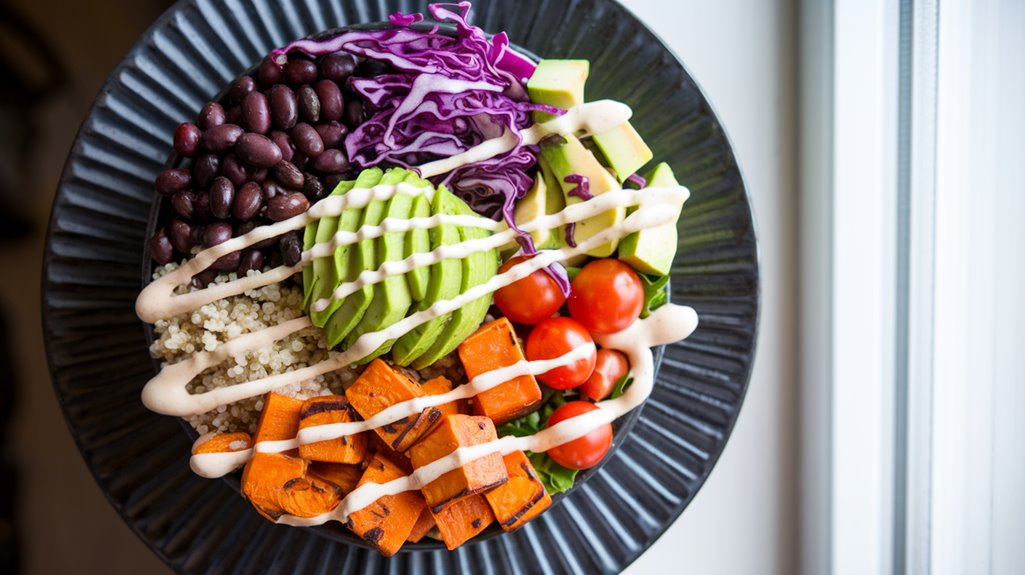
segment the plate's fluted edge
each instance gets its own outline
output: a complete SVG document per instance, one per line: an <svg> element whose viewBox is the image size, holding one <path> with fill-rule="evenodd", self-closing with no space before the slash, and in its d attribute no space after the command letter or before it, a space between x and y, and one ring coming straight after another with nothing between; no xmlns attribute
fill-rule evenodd
<svg viewBox="0 0 1025 575"><path fill-rule="evenodd" d="M593 549L595 532L582 532L577 524L596 506L584 506L574 503L609 481L614 481L612 476L631 471L629 462L652 456L653 442L662 441L655 430L664 428L667 417L660 407L667 405L662 399L675 400L675 394L664 398L658 393L640 415L645 426L625 440L619 451L623 456L614 458L596 479L608 479L595 482L570 504L563 505L544 516L544 520L515 535L472 546L454 554L435 553L422 557L420 553L403 554L396 558L393 567L425 568L429 565L459 569L466 561L485 562L487 572L520 572L525 566L501 559L513 549L527 545L535 550L542 550L551 543L564 555L575 549ZM741 370L730 379L732 402L728 402L718 433L719 438L711 443L707 458L700 462L699 473L685 481L686 493L679 495L667 514L643 527L642 540L628 549L612 550L600 549L598 563L586 563L587 558L574 553L566 557L552 557L538 565L544 572L592 571L613 572L622 569L654 542L667 525L681 513L711 471L736 420L750 377L760 301L760 285L757 272L758 257L753 227L744 234L751 251L753 272L748 276L753 283L745 296L737 296L749 305L747 317L753 320L738 331L741 348L746 334L748 352ZM165 553L166 545L158 545L126 508L132 501L115 497L111 489L112 479L99 476L95 466L95 457L87 452L87 445L72 424L71 403L57 382L64 380L61 371L67 365L56 359L52 348L57 340L66 341L70 339L50 330L60 322L47 299L47 290L41 293L45 340L51 372L68 425L91 471L107 497L137 535L145 542L169 565L178 572L191 572L189 556L174 558ZM135 61L143 50L152 46L155 32L170 26L177 14L186 9L202 5L209 9L214 3L189 1L177 4L162 15L145 33L111 74L90 114L77 136L61 179L61 191L66 190L71 179L72 161L83 154L85 132L95 114L106 110L107 97L126 68ZM583 4L595 11L598 26L607 18L633 17L624 8L611 2L560 2L542 1L521 3L513 10L496 2L478 2L475 8L478 24L510 20L520 26L519 20L531 14L526 3L535 8L534 13L557 10L566 14L577 14ZM304 549L321 554L311 560L325 568L332 566L345 572L353 572L361 564L369 572L388 570L390 562L377 559L363 551L347 553L349 561L335 562L338 550L333 550L326 542L307 539ZM347 3L343 6L336 2L329 6L299 0L288 5L309 11L315 9L332 10L348 19L398 10L422 9L424 2L381 2ZM62 192L55 202L50 221L51 235L48 239L43 271L43 286L52 286L55 258L53 249L55 240L60 237L58 215L70 207L67 199ZM750 216L750 201L745 192L736 162L725 134L720 134L727 162L737 171L740 198ZM273 530L276 541L302 539L300 535L290 532L286 535L277 535L281 529L273 526L260 526L258 540L267 540ZM528 39L522 43L542 55L558 56L560 46L551 46L551 52ZM686 342L669 348L670 355L695 353L698 348ZM669 380L664 369L659 378L659 384L688 386ZM649 41L658 39L641 24L637 29ZM690 76L681 68L685 79L697 90ZM556 521L566 528L564 534L554 527ZM708 109L708 103L698 90L700 102ZM487 557L496 553L503 555L497 559ZM687 289L684 285L679 292L687 296ZM141 342L143 327L137 326ZM281 557L279 552L267 558ZM216 568L216 563L203 569ZM533 38L536 33L523 36ZM329 17L321 13L320 19ZM574 46L561 46L565 50ZM631 496L626 492L623 500ZM717 336L709 340L715 343Z"/></svg>

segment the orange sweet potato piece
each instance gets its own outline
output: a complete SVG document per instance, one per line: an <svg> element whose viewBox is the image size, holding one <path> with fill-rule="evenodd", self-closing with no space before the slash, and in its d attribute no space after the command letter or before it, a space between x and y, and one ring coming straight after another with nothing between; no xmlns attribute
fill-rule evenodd
<svg viewBox="0 0 1025 575"><path fill-rule="evenodd" d="M419 542L436 524L435 519L429 508L425 506L406 541L414 543Z"/></svg>
<svg viewBox="0 0 1025 575"><path fill-rule="evenodd" d="M365 457L367 448L367 440L364 434L358 433L351 435L299 446L299 455L304 459L318 461L349 464L361 463ZM332 395L309 398L304 402L299 415L299 430L314 426L355 421L356 417L346 398L342 396Z"/></svg>
<svg viewBox="0 0 1025 575"><path fill-rule="evenodd" d="M421 388L426 395L439 395L450 392L455 388L455 384L447 378L443 376L438 376L422 384ZM468 406L465 400L457 400L435 407L443 414L441 416L457 414L469 414Z"/></svg>
<svg viewBox="0 0 1025 575"><path fill-rule="evenodd" d="M304 401L272 392L265 396L263 408L253 442L288 440L296 438L299 427L299 415Z"/></svg>
<svg viewBox="0 0 1025 575"><path fill-rule="evenodd" d="M353 532L378 549L381 554L387 557L394 555L408 538L425 505L423 496L415 491L408 491L395 495L381 497L369 506L349 515L348 526ZM371 460L359 482L360 486L370 482L381 484L405 476L403 470L388 458L378 454Z"/></svg>
<svg viewBox="0 0 1025 575"><path fill-rule="evenodd" d="M541 513L551 505L551 498L538 478L532 464L522 451L516 451L506 455L503 459L509 478L508 482L484 494L502 528L506 531L513 531Z"/></svg>
<svg viewBox="0 0 1025 575"><path fill-rule="evenodd" d="M472 379L480 374L500 368L508 366L525 359L510 321L504 317L484 325L462 343L458 349L459 356L468 378ZM514 378L475 396L473 400L475 414L489 416L497 426L535 410L542 400L542 392L533 375L528 374Z"/></svg>
<svg viewBox="0 0 1025 575"><path fill-rule="evenodd" d="M309 473L333 484L338 487L344 496L355 489L363 473L362 466L357 464L345 464L314 461L310 463Z"/></svg>
<svg viewBox="0 0 1025 575"><path fill-rule="evenodd" d="M395 404L425 395L420 386L402 373L394 369L381 359L375 359L345 392L350 404L364 419L368 419L383 410ZM404 452L437 424L441 417L441 412L435 408L426 408L420 414L404 418L374 430L378 435L396 451Z"/></svg>
<svg viewBox="0 0 1025 575"><path fill-rule="evenodd" d="M500 453L495 452L442 475L423 487L422 491L432 511L436 513L461 498L491 489L506 482L508 475ZM410 449L409 454L414 468L420 468L451 453L460 447L483 444L498 439L494 425L490 419L482 416L451 415L445 417L437 428Z"/></svg>
<svg viewBox="0 0 1025 575"><path fill-rule="evenodd" d="M250 434L243 432L235 432L233 433L218 433L210 436L200 444L193 447L192 454L215 453L220 453L241 451L251 448L253 444Z"/></svg>
<svg viewBox="0 0 1025 575"><path fill-rule="evenodd" d="M477 494L462 498L434 515L438 529L448 549L452 550L481 532L495 520L495 515L483 495Z"/></svg>
<svg viewBox="0 0 1025 575"><path fill-rule="evenodd" d="M308 472L308 462L294 457L273 453L256 453L245 466L242 478L242 492L261 515L273 521L285 514L301 517L312 517L333 510L339 503L342 497L340 489L334 485Z"/></svg>

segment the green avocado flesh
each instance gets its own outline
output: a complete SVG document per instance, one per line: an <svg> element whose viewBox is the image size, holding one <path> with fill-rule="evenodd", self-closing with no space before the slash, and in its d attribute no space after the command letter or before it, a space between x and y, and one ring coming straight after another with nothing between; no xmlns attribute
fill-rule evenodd
<svg viewBox="0 0 1025 575"><path fill-rule="evenodd" d="M491 293L465 305L452 313L451 318L427 351L411 363L415 369L423 369L450 353L480 326L490 306ZM497 250L477 251L462 261L462 276L460 293L464 293L472 287L485 283L497 273L499 262ZM459 229L463 241L486 238L492 233L484 228L463 227ZM458 215L477 215L464 202L452 196Z"/></svg>
<svg viewBox="0 0 1025 575"><path fill-rule="evenodd" d="M459 295L462 284L463 263L459 259L445 259L429 267L429 280L425 296L414 308L414 312L426 310L439 301L448 300ZM420 325L398 339L392 350L392 358L399 366L407 366L426 352L449 321L451 314L445 314ZM446 224L430 229L430 246L432 251L438 247L458 244L462 240L458 227ZM435 193L431 209L434 214L454 215L459 210L456 203L460 201L441 186Z"/></svg>
<svg viewBox="0 0 1025 575"><path fill-rule="evenodd" d="M487 281L496 274L499 262L497 250L487 250L461 259L449 258L404 274L396 274L332 302L328 308L319 312L310 311L311 321L324 328L328 345L333 348L350 348L365 334L384 330L414 313L426 310L438 302L453 299L466 290ZM388 233L335 249L331 257L317 258L303 270L304 300L308 310L316 301L331 297L341 284L356 281L362 272L376 270L387 262L401 261L415 254L490 236L488 229L444 224L430 229ZM304 237L304 249L329 241L339 231L356 232L364 226L378 226L386 219L395 220L429 217L433 214L460 215L477 215L460 199L443 187L433 192L433 186L413 172L396 168L383 172L379 169L364 170L355 181L340 184L332 194L341 195L353 189L403 183L424 189L421 195L399 193L384 201L373 201L363 208L346 209L337 218L324 218L307 226ZM451 352L480 325L490 305L490 295L481 298L460 309L425 322L395 340L389 341L357 363L365 363L390 351L395 363L404 366L415 364L418 369L428 366Z"/></svg>
<svg viewBox="0 0 1025 575"><path fill-rule="evenodd" d="M675 221L661 226L641 230L626 237L619 243L618 259L625 262L638 272L661 276L668 275L677 250L678 233ZM670 167L664 163L660 163L646 177L648 187L674 187L679 185Z"/></svg>

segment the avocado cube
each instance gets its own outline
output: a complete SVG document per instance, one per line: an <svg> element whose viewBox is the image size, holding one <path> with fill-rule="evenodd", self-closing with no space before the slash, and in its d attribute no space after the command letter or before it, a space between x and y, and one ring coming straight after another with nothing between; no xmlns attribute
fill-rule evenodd
<svg viewBox="0 0 1025 575"><path fill-rule="evenodd" d="M519 227L540 217L557 213L566 206L561 187L550 177L543 170L539 170L534 184L524 197L516 203L514 214L514 220ZM537 249L550 249L560 247L562 243L556 230L545 228L529 232Z"/></svg>
<svg viewBox="0 0 1025 575"><path fill-rule="evenodd" d="M668 275L677 249L678 232L675 221L657 227L641 230L626 237L620 242L618 258L640 273L652 274L660 276ZM660 163L647 175L648 187L674 187L679 185L667 163Z"/></svg>
<svg viewBox="0 0 1025 575"><path fill-rule="evenodd" d="M589 62L585 60L570 60L544 59L539 64L527 84L528 93L532 102L567 109L584 103L584 88L589 72ZM553 115L541 112L534 112L534 118L535 122L542 122L552 119Z"/></svg>
<svg viewBox="0 0 1025 575"><path fill-rule="evenodd" d="M620 182L624 182L627 178L639 170L653 158L653 153L629 122L612 129L593 136L593 141L602 154L607 164L613 171Z"/></svg>

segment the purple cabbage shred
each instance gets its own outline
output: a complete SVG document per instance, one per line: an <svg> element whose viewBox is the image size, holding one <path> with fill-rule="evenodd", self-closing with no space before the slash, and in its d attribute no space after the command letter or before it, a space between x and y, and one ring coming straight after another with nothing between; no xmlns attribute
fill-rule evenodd
<svg viewBox="0 0 1025 575"><path fill-rule="evenodd" d="M591 200L594 196L590 193L589 186L589 178L579 174L570 174L564 178L565 183L575 184L575 187L570 190L567 194L569 196L576 197L584 201Z"/></svg>
<svg viewBox="0 0 1025 575"><path fill-rule="evenodd" d="M647 182L644 178L637 174L633 174L628 177L626 181L630 182L638 186L639 189L643 189L647 187Z"/></svg>

